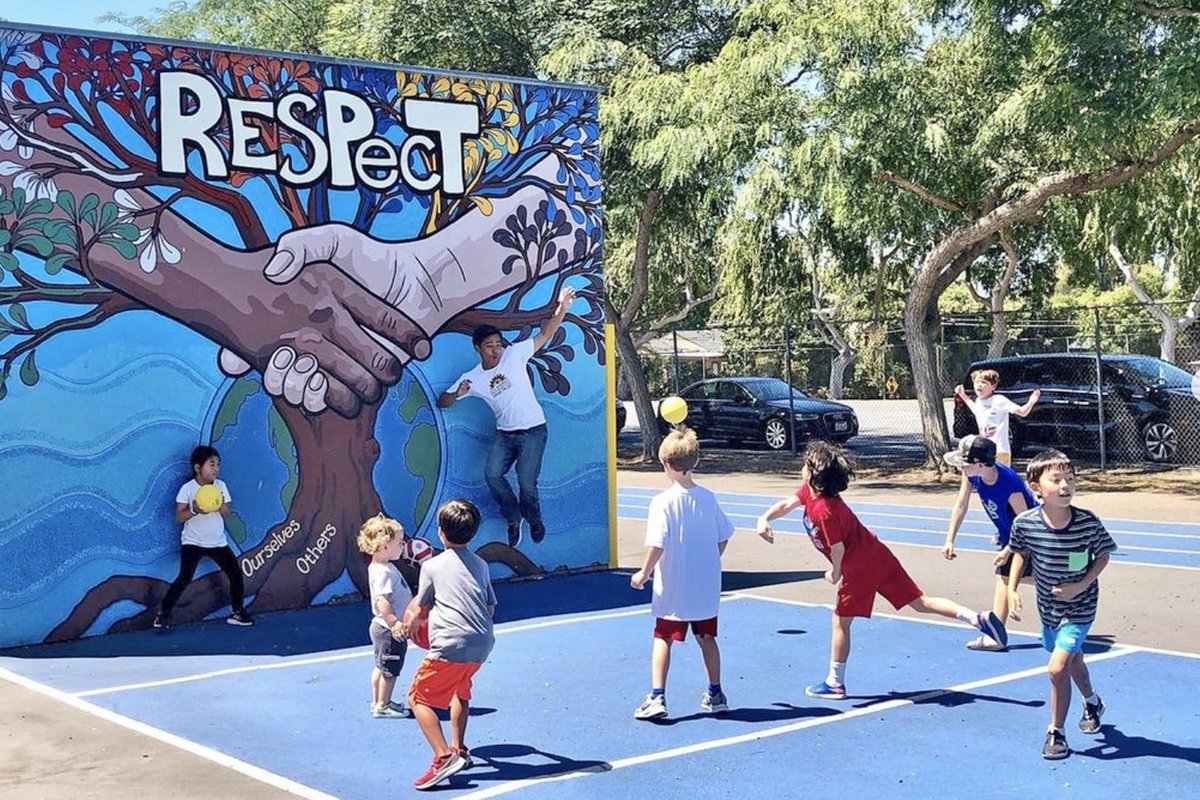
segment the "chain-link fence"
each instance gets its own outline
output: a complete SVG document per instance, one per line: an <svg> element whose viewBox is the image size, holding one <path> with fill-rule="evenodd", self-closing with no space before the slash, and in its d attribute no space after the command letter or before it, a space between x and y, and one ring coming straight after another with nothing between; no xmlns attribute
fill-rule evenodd
<svg viewBox="0 0 1200 800"><path fill-rule="evenodd" d="M1049 446L1063 449L1082 462L1105 466L1118 463L1200 464L1200 325L1190 325L1187 304L1162 304L1157 315L1127 306L1061 309L1054 311L943 315L934 346L944 411L953 438L978 431L970 405L955 396L955 386L964 386L966 396L975 401L971 372L991 368L1000 375L997 390L1018 408L1009 415L1011 443L1018 458ZM860 458L917 462L924 459L923 440L904 331L899 319L820 320L816 318L809 325L712 327L704 330L678 330L636 336L652 397L681 394L689 401L689 423L705 437L738 446L785 450L802 448L811 437L843 441ZM618 385L618 397L628 399L628 389ZM639 426L631 418L626 436ZM1041 399L1028 405L1036 389Z"/></svg>

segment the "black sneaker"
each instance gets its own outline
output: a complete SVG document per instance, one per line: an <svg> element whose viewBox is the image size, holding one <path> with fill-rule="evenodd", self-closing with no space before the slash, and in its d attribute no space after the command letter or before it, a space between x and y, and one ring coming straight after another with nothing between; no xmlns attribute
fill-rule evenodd
<svg viewBox="0 0 1200 800"><path fill-rule="evenodd" d="M1042 752L1043 758L1047 760L1059 760L1067 758L1071 754L1064 734L1056 730L1052 730L1047 732L1045 741Z"/></svg>
<svg viewBox="0 0 1200 800"><path fill-rule="evenodd" d="M522 537L521 524L519 522L507 524L507 538L509 546L515 548L521 543Z"/></svg>
<svg viewBox="0 0 1200 800"><path fill-rule="evenodd" d="M532 521L529 523L531 538L534 543L539 543L544 540L546 533L546 529L544 523L540 521Z"/></svg>
<svg viewBox="0 0 1200 800"><path fill-rule="evenodd" d="M1089 704L1085 701L1083 714L1077 726L1081 732L1088 734L1098 733L1101 728L1101 718L1105 708L1102 700L1098 698L1096 705Z"/></svg>
<svg viewBox="0 0 1200 800"><path fill-rule="evenodd" d="M226 620L227 624L244 627L253 626L254 622L253 618L244 610L240 610L232 613Z"/></svg>
<svg viewBox="0 0 1200 800"><path fill-rule="evenodd" d="M155 617L152 624L154 629L162 630L166 630L170 628L170 624L169 615L160 611Z"/></svg>

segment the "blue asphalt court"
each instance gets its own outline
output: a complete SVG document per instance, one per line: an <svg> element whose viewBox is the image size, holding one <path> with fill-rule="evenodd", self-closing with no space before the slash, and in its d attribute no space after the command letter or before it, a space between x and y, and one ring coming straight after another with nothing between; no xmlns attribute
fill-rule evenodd
<svg viewBox="0 0 1200 800"><path fill-rule="evenodd" d="M1112 556L1113 563L1200 570L1200 523L1154 522L1104 517L1103 521L1119 548ZM849 504L862 522L885 542L938 548L942 547L950 514L949 503L943 507L854 502ZM781 497L773 495L718 493L717 497L723 509L736 527L753 530L759 515ZM996 552L992 542L996 527L982 510L971 508L956 538L956 550ZM625 519L644 520L651 499L659 490L623 487L618 493L618 517ZM775 533L806 535L801 512L797 511L787 517L772 522Z"/></svg>
<svg viewBox="0 0 1200 800"><path fill-rule="evenodd" d="M706 683L698 651L691 641L674 649L667 695L670 716L662 723L636 722L631 713L648 688L651 621L646 594L628 589L628 573L617 571L498 586L501 610L496 649L477 677L467 742L477 763L431 793L444 797L481 798L511 794L531 798L729 797L751 790L765 797L799 797L853 790L854 796L1036 796L1043 793L1137 797L1186 795L1200 764L1200 713L1191 678L1200 679L1200 656L1103 642L1088 644L1091 675L1108 708L1100 735L1086 736L1074 728L1082 708L1076 696L1066 729L1073 757L1052 764L1039 757L1048 713L1047 655L1033 637L1015 634L1009 653L977 653L963 648L975 631L950 621L879 615L856 623L846 702L806 698L803 686L823 679L828 658L830 609L737 591L723 596L720 617L723 681L732 711L713 717L698 707ZM2 676L302 797L374 800L382 796L414 796L411 781L429 762L430 751L413 720L376 720L367 713L371 649L329 639L335 630L352 642L365 638L365 604L264 615L254 629L240 630L211 621L164 633L141 632L12 652L0 658ZM407 686L423 652L412 649L397 686Z"/></svg>

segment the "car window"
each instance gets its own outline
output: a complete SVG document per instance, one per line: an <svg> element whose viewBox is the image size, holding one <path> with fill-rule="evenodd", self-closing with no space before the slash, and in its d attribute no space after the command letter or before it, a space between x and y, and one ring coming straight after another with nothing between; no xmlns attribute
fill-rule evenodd
<svg viewBox="0 0 1200 800"><path fill-rule="evenodd" d="M681 396L688 400L704 400L711 399L715 396L716 386L716 382L703 383L690 387L683 392Z"/></svg>
<svg viewBox="0 0 1200 800"><path fill-rule="evenodd" d="M734 401L739 400L747 400L750 396L747 391L737 384L727 381L718 382L717 399Z"/></svg>

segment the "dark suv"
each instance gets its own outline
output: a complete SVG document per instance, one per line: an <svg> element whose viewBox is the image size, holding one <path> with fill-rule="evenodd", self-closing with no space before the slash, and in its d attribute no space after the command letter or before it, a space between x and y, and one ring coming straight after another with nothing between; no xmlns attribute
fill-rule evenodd
<svg viewBox="0 0 1200 800"><path fill-rule="evenodd" d="M1102 355L1098 380L1096 355L1083 353L1017 356L974 362L961 382L971 392L970 373L982 369L995 369L1001 378L997 390L1019 405L1026 403L1032 390L1041 388L1042 398L1027 417L1010 417L1010 433L1014 453L1026 446L1063 448L1069 452L1100 450L1100 408L1097 397L1103 396L1105 442L1107 451L1127 457L1162 462L1200 460L1200 399L1196 397L1195 380L1187 371L1155 357L1131 355ZM956 437L978 432L976 422L968 407L956 397L953 428Z"/></svg>

